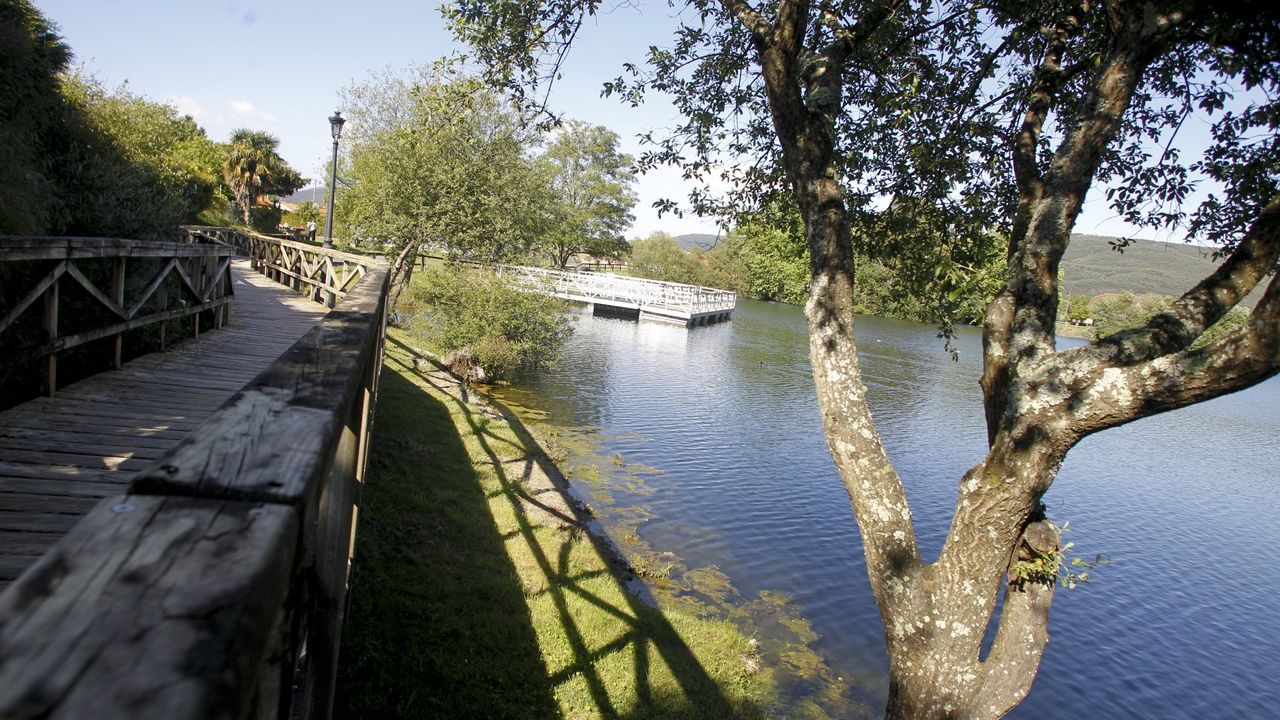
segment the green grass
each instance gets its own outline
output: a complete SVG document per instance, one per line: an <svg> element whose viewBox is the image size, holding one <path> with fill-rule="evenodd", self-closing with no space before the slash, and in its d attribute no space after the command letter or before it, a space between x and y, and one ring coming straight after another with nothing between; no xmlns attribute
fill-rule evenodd
<svg viewBox="0 0 1280 720"><path fill-rule="evenodd" d="M335 713L350 718L709 718L758 717L777 700L772 671L761 666L754 647L730 622L656 609L626 590L619 565L600 539L584 531L582 512L563 494L557 473L531 431L500 406L469 403L427 363L416 362L398 332L392 331L381 382L368 478L364 492L347 625L344 633Z"/></svg>

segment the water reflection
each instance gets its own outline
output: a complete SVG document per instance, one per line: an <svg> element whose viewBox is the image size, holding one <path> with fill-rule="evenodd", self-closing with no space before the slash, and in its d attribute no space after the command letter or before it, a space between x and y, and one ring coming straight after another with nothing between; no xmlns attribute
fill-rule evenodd
<svg viewBox="0 0 1280 720"><path fill-rule="evenodd" d="M875 697L884 697L886 666L880 622L867 584L856 527L823 438L808 366L806 329L799 308L744 301L729 323L694 330L582 316L561 365L532 388L526 399L563 427L598 427L605 456L662 471L646 478L646 489L608 487L609 499L620 507L644 507L649 516L633 530L654 548L675 552L690 568L717 566L747 599L768 591L786 593L820 636L816 643L842 674ZM1273 521L1278 498L1280 383L1274 380L1244 393L1125 426L1087 439L1071 452L1046 500L1055 518L1072 521L1071 539L1085 553L1102 552L1115 559L1095 584L1061 595L1054 609L1051 644L1031 698L1014 714L1019 717L1252 717L1280 703L1272 672L1280 649L1276 567L1280 560L1280 524ZM936 555L949 524L958 479L985 451L980 389L980 336L964 328L956 339L960 359L953 363L932 327L859 317L857 330L873 414L910 494L924 554ZM614 474L603 460L602 483Z"/></svg>

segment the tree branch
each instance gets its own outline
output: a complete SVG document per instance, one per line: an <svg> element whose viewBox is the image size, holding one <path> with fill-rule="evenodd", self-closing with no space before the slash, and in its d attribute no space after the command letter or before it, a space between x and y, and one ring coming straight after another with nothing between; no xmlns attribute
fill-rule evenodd
<svg viewBox="0 0 1280 720"><path fill-rule="evenodd" d="M985 717L1002 717L1025 698L1030 689L1049 638L1048 627L1049 614L1055 590L1055 577L1041 577L1007 584L996 637L986 660L982 662L982 685L974 695L987 705L986 710L975 715ZM1047 519L1041 519L1028 525L1022 545L1026 545L1028 537L1035 538L1035 551L1058 550L1060 530ZM1011 559L1012 564L1024 548L1020 547Z"/></svg>
<svg viewBox="0 0 1280 720"><path fill-rule="evenodd" d="M721 5L731 16L736 17L751 34L758 45L772 42L773 27L768 20L744 0L721 0Z"/></svg>
<svg viewBox="0 0 1280 720"><path fill-rule="evenodd" d="M1178 299L1170 309L1154 317L1146 326L1114 334L1079 349L1062 353L1061 362L1071 363L1083 356L1108 366L1126 366L1144 362L1187 348L1206 330L1240 302L1273 269L1280 258L1280 194L1269 201L1238 246L1214 272Z"/></svg>
<svg viewBox="0 0 1280 720"><path fill-rule="evenodd" d="M1078 430L1082 436L1134 420L1217 397L1251 386L1280 372L1280 274L1270 281L1262 300L1252 312L1246 325L1203 347L1161 356L1145 363L1124 367L1107 367L1101 371L1099 379L1081 394L1086 401L1077 412Z"/></svg>

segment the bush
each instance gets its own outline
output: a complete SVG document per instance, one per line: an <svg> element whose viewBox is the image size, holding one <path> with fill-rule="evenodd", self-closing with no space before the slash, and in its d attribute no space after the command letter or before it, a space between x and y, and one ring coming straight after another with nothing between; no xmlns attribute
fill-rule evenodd
<svg viewBox="0 0 1280 720"><path fill-rule="evenodd" d="M505 281L486 272L453 265L440 265L416 274L406 300L417 320L417 326L427 343L444 353L466 348L485 371L490 380L512 381L521 371L535 371L554 363L571 331L565 303L555 298L511 288Z"/></svg>

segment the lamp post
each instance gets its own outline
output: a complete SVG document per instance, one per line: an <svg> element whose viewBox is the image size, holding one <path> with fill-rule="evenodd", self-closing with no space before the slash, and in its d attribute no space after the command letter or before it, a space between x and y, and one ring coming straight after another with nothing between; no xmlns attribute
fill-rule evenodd
<svg viewBox="0 0 1280 720"><path fill-rule="evenodd" d="M332 248L332 231L336 184L336 169L338 157L338 143L345 120L341 115L341 111L336 111L329 119L333 141L333 148L331 168L330 188L325 233L324 248Z"/></svg>

